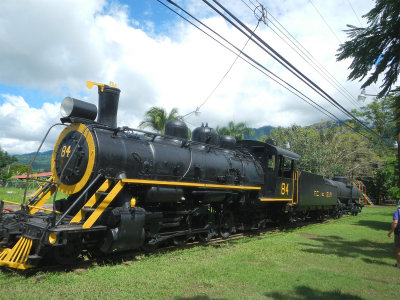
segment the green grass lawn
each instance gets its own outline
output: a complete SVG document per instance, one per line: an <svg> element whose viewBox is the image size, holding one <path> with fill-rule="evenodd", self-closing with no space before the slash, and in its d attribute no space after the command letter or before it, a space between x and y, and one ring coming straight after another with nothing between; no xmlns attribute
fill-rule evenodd
<svg viewBox="0 0 400 300"><path fill-rule="evenodd" d="M0 187L0 200L5 200L14 202L18 203L22 203L25 189L24 188L6 187ZM33 194L36 190L37 189L33 188L27 190L27 199ZM57 199L61 199L66 197L66 195L58 191L57 195ZM5 206L7 205L9 204L5 204ZM51 201L50 199L49 202Z"/></svg>
<svg viewBox="0 0 400 300"><path fill-rule="evenodd" d="M134 254L124 263L117 263L66 272L48 272L27 276L11 271L0 271L0 299L29 299L33 298L46 299L54 298L65 299L259 299L400 299L400 270L391 266L395 263L393 241L386 236L392 219L393 207L366 207L357 217L349 217L295 229L238 239L220 244L201 246L147 255Z"/></svg>

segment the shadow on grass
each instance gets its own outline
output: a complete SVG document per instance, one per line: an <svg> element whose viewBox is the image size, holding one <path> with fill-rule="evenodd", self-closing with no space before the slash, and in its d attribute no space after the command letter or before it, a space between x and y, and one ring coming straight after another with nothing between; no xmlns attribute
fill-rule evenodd
<svg viewBox="0 0 400 300"><path fill-rule="evenodd" d="M362 259L363 261L367 263L380 265L389 266L393 266L393 264L391 263L386 263L375 259L363 258ZM394 259L394 254L393 256L393 261Z"/></svg>
<svg viewBox="0 0 400 300"><path fill-rule="evenodd" d="M264 294L267 298L287 300L291 300L314 299L336 299L360 300L364 298L349 294L343 294L340 290L328 291L321 291L312 289L306 286L299 286L292 292L287 293L277 292L266 293Z"/></svg>
<svg viewBox="0 0 400 300"><path fill-rule="evenodd" d="M359 220L357 225L368 227L372 229L385 231L389 231L391 222L387 222L371 220Z"/></svg>
<svg viewBox="0 0 400 300"><path fill-rule="evenodd" d="M337 236L320 236L316 237L310 237L311 240L319 242L320 244L303 243L302 245L311 247L302 251L315 254L333 255L341 257L348 257L352 258L364 256L368 258L363 258L364 261L368 263L385 264L377 261L375 259L388 258L392 258L393 254L388 243L382 243L370 241L365 239L357 241L349 241Z"/></svg>

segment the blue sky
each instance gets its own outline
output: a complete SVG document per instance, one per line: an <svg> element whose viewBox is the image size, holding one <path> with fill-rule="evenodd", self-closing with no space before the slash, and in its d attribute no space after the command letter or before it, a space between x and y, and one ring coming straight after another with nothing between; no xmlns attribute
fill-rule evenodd
<svg viewBox="0 0 400 300"><path fill-rule="evenodd" d="M162 24L167 23L173 22L173 18L174 18L173 14L166 9L160 4L154 0L125 0L119 2L128 7L129 17L136 20L143 21L149 21L158 24L162 26L155 26L155 32L163 32L163 28Z"/></svg>
<svg viewBox="0 0 400 300"><path fill-rule="evenodd" d="M228 70L236 56L172 13L155 0L88 0L84 1L76 0L1 0L0 5L0 102L0 146L11 154L34 152L47 128L59 120L59 105L64 97L71 96L97 104L96 91L86 89L85 80L107 83L114 80L122 91L118 116L118 124L137 127L147 109L153 106L160 106L169 110L176 106L182 115L195 110L207 97ZM308 125L327 118L319 113L246 63L239 59L218 88L202 108L200 116L191 115L186 121L193 128L206 121L213 127L225 125L228 121L245 122L252 127L271 126ZM308 0L260 1L277 20L356 98L359 92L360 82L346 82L349 62L336 62L335 56L339 43L346 40L346 24L360 25L349 5L350 1L359 18L373 7L374 0L333 0L313 2L331 28L326 25ZM310 77L347 108L352 110L355 106L344 98L273 32L271 21L258 25L256 33ZM247 39L199 0L181 0L177 2L241 49ZM328 109L334 111L331 107L287 72L256 46L250 42L245 49L247 53L300 89L310 97ZM221 2L252 29L257 23L253 13L244 3L251 6L254 0L221 0ZM42 150L51 150L59 132L55 130L46 142Z"/></svg>
<svg viewBox="0 0 400 300"><path fill-rule="evenodd" d="M0 83L0 93L4 93L14 95L19 95L23 97L31 106L35 108L39 108L41 107L43 102L55 101L57 98L55 96L43 91L41 91L38 89L31 88L27 88L23 86L10 85L2 83Z"/></svg>

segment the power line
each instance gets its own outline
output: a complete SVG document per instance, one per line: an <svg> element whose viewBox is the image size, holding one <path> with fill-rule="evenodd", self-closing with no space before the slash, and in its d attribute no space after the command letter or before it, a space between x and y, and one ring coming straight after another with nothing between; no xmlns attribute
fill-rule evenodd
<svg viewBox="0 0 400 300"><path fill-rule="evenodd" d="M202 106L207 102L218 88L223 81L231 70L238 59L247 45L250 40L250 37L246 42L243 47L237 55L235 59L231 65L223 76L215 87L204 101L197 107L196 111L199 111ZM254 33L258 27L261 20L259 20L253 32Z"/></svg>
<svg viewBox="0 0 400 300"><path fill-rule="evenodd" d="M352 5L350 0L347 0L347 1L351 8L358 21L360 25L361 27L362 25L361 20L359 18Z"/></svg>
<svg viewBox="0 0 400 300"><path fill-rule="evenodd" d="M275 82L295 95L318 110L333 120L336 119L338 122L343 123L341 120L308 97L302 93L297 89L293 86L265 67L244 52L243 53L244 58L240 56L241 59L248 63L255 68ZM231 46L238 50L239 49L219 34L202 22L182 8L171 0L166 0L170 3L198 22L200 24L212 32ZM212 36L206 32L177 12L163 3L159 0L156 0L166 7L185 20L208 36L232 53L236 53L231 49L230 49ZM307 99L313 103L314 104L308 103ZM286 84L287 86L283 85ZM327 115L330 114L331 116Z"/></svg>
<svg viewBox="0 0 400 300"><path fill-rule="evenodd" d="M273 32L293 50L305 61L331 85L343 96L357 109L362 109L356 98L334 77L315 57L281 24L269 11L268 13L269 17L268 22L264 22ZM253 8L248 5L244 0L240 1L251 10L255 15L258 20L258 18L255 11L257 10L264 16L268 15L264 11L264 5L258 0L256 0L259 5L256 5L252 0L248 0L253 6ZM293 46L300 51L295 50L287 41L270 26L267 24L270 24L276 28L279 32L283 34L286 38ZM361 23L350 2L350 0L347 0L359 22ZM375 86L372 86L376 92L378 95L378 92ZM279 27L274 23L278 23ZM267 19L266 17L263 18Z"/></svg>
<svg viewBox="0 0 400 300"><path fill-rule="evenodd" d="M243 51L243 55L247 58L246 59L240 56L241 59L245 61L268 77L292 93L299 98L319 111L334 121L336 119L339 123L344 125L348 127L356 133L368 139L369 138L357 131L352 127L348 124L342 121L332 113L327 110L311 99L302 93L297 89L293 86L263 66L245 53ZM170 0L166 0L171 4L179 9L220 38L233 47L237 50L239 49L219 34L188 12L181 7L177 4ZM229 51L233 52L233 50L228 48L228 47L209 34L189 20L159 0L156 0L170 10L189 23L198 29L218 43ZM281 81L288 86L285 86L277 80ZM276 77L277 79L271 77L271 75ZM264 69L267 73L260 69ZM247 61L248 58L251 62Z"/></svg>
<svg viewBox="0 0 400 300"><path fill-rule="evenodd" d="M357 103L350 97L343 92L338 84L326 75L322 69L317 65L316 65L307 57L303 55L291 45L276 31L270 26L268 26L271 30L294 51L312 68L323 78L332 86L356 108L358 109L359 108ZM280 32L282 32L273 22L269 22Z"/></svg>
<svg viewBox="0 0 400 300"><path fill-rule="evenodd" d="M305 95L288 83L275 74L247 55L248 54L243 53L243 55L257 65L257 66L245 60L244 58L240 57L241 58L260 71L265 75L277 83L291 92L302 100L309 104L333 120L336 119L339 123L344 125L348 127L356 133L368 139L369 138L357 131L352 127L348 124L342 121L333 114L325 109ZM210 28L202 22L186 11L181 7L172 1L170 0L166 0L170 3L198 22L212 32L228 43L232 46L237 50L239 49L216 32ZM185 20L204 33L224 47L228 50L232 52L233 51L219 41L190 21L177 12L172 9L163 3L159 0L156 0ZM269 74L273 75L283 82L292 89L296 91L296 92L292 91L274 78L273 79ZM268 74L263 71L259 68L261 68L268 72ZM313 104L309 103L306 99L310 100ZM300 95L296 94L298 92ZM330 114L331 116L327 115Z"/></svg>
<svg viewBox="0 0 400 300"><path fill-rule="evenodd" d="M253 35L258 40L256 41L252 38L253 42L270 55L294 75L333 105L341 111L345 113L354 120L361 125L370 132L374 133L370 128L351 113L340 104L322 89L288 61L267 43L256 34ZM220 15L232 25L242 33L248 37L250 36L245 32L237 25L215 7L206 0L201 0ZM245 30L249 32L250 30L247 26L216 0L212 0Z"/></svg>
<svg viewBox="0 0 400 300"><path fill-rule="evenodd" d="M333 75L318 62L312 55L291 33L269 12L268 14L270 18L268 19L269 23L277 29L288 40L286 40L279 34L270 26L267 26L280 38L293 50L307 63L318 73L332 86L344 97L358 109L360 108L356 100L353 96L339 81L335 79ZM253 9L243 0L241 0L251 11ZM259 8L262 4L257 0L260 5L254 8L260 10ZM250 0L248 1L254 5L256 5ZM279 26L275 24L276 22ZM289 42L292 44L290 46ZM294 50L293 46L296 48Z"/></svg>
<svg viewBox="0 0 400 300"><path fill-rule="evenodd" d="M323 21L326 25L336 38L341 45L342 43L339 38L330 26L323 16L317 8L312 1L313 0L309 0L310 4L312 5Z"/></svg>

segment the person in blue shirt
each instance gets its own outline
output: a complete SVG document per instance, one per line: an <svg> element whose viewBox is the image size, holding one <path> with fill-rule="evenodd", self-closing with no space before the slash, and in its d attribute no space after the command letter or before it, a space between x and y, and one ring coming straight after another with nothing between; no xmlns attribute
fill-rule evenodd
<svg viewBox="0 0 400 300"><path fill-rule="evenodd" d="M393 232L395 233L394 237L396 252L397 263L393 266L400 268L400 221L399 223L400 215L400 201L399 199L397 206L397 208L393 216L393 221L389 232L388 235L389 239L391 237Z"/></svg>

